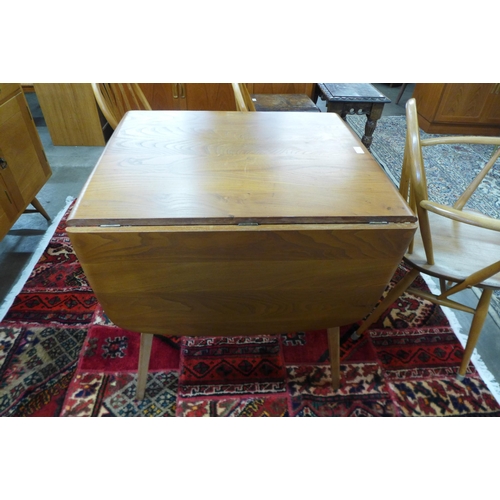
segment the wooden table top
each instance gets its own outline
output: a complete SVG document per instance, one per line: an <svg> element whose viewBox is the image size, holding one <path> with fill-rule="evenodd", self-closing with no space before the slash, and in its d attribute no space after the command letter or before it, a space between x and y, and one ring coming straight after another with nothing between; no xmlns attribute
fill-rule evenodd
<svg viewBox="0 0 500 500"><path fill-rule="evenodd" d="M69 226L127 225L138 226L238 224L242 223L283 224L390 222L414 222L416 218L382 169L346 124L335 113L183 111L134 111L128 113L109 141L102 156L84 188L68 221Z"/></svg>

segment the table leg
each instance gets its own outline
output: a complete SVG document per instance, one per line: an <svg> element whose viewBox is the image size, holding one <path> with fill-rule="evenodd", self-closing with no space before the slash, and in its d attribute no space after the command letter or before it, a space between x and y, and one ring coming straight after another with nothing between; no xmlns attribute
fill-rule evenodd
<svg viewBox="0 0 500 500"><path fill-rule="evenodd" d="M341 116L341 118L345 121L346 121L346 117L348 113L348 106L344 105L346 104L342 102L328 102L327 105L327 112L331 112L336 113Z"/></svg>
<svg viewBox="0 0 500 500"><path fill-rule="evenodd" d="M139 356L138 375L138 379L136 393L136 399L141 401L144 397L147 380L148 370L153 338L153 334L141 333L140 348Z"/></svg>
<svg viewBox="0 0 500 500"><path fill-rule="evenodd" d="M332 381L332 387L334 390L338 390L340 386L340 331L339 327L327 328L327 333L329 349Z"/></svg>
<svg viewBox="0 0 500 500"><path fill-rule="evenodd" d="M367 121L365 127L365 133L362 138L362 143L369 149L371 145L372 141L373 134L378 120L382 115L384 104L378 103L374 103L371 108L370 112L367 115Z"/></svg>
<svg viewBox="0 0 500 500"><path fill-rule="evenodd" d="M316 105L317 103L317 101L320 94L320 89L317 83L313 85L313 92L311 98ZM323 96L322 95L322 99L325 100Z"/></svg>

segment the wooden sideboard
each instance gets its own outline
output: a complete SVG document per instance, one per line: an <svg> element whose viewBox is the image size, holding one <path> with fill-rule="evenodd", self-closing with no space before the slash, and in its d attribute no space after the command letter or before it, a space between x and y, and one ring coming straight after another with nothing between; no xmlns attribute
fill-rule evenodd
<svg viewBox="0 0 500 500"><path fill-rule="evenodd" d="M107 123L99 109L90 84L86 83L35 83L34 88L53 143L58 146L104 146L113 130L106 131Z"/></svg>
<svg viewBox="0 0 500 500"><path fill-rule="evenodd" d="M54 145L79 146L104 146L112 132L109 128L96 103L90 83L46 83L33 85L38 98L42 112ZM141 88L154 110L207 110L230 111L236 110L233 91L230 83L140 83ZM247 83L250 93L302 93L312 96L314 84L310 83Z"/></svg>
<svg viewBox="0 0 500 500"><path fill-rule="evenodd" d="M162 110L191 110L232 111L236 110L233 90L230 83L141 83L140 86L153 109ZM251 94L307 94L310 98L313 92L314 84L310 83L250 83L246 86Z"/></svg>
<svg viewBox="0 0 500 500"><path fill-rule="evenodd" d="M500 136L500 84L490 83L433 83L425 84L417 83L413 95L417 103L420 127L426 132L441 134L455 134Z"/></svg>
<svg viewBox="0 0 500 500"><path fill-rule="evenodd" d="M20 84L0 83L0 240L4 237L18 218L25 210L30 203L34 202L37 194L51 175L51 170L46 158L43 148Z"/></svg>

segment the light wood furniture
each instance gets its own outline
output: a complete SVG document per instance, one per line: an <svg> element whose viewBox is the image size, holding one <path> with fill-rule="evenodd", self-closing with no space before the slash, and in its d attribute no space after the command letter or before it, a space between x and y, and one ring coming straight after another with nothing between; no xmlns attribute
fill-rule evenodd
<svg viewBox="0 0 500 500"><path fill-rule="evenodd" d="M104 146L113 130L108 124L97 103L90 83L35 83L33 86L36 92L53 144L61 146ZM210 110L235 111L234 95L230 83L140 83L139 86L152 109L159 110ZM282 83L274 84L253 84L248 84L252 92L266 93L302 93L311 96L313 84Z"/></svg>
<svg viewBox="0 0 500 500"><path fill-rule="evenodd" d="M415 206L419 219L419 232L404 259L412 269L387 295L380 305L360 326L353 338L357 338L405 291L427 299L434 303L472 313L474 317L470 330L464 356L458 374L459 379L463 378L487 314L492 291L500 288L500 221L465 209L465 205L500 155L500 138L473 136L454 137L450 136L427 139L420 139L416 102L413 97L406 103L407 136L400 191ZM422 148L440 144L460 144L465 143L498 145L493 155L463 194L457 200L452 207L441 205L429 200L422 152ZM409 286L421 272L439 278L442 292L436 296ZM461 304L448 297L473 285L483 291L476 309Z"/></svg>
<svg viewBox="0 0 500 500"><path fill-rule="evenodd" d="M104 146L112 130L108 129L106 120L99 109L90 83L35 83L34 88L53 144L59 146Z"/></svg>
<svg viewBox="0 0 500 500"><path fill-rule="evenodd" d="M146 98L154 110L210 110L231 111L235 110L234 101L231 84L227 83L141 83L140 86Z"/></svg>
<svg viewBox="0 0 500 500"><path fill-rule="evenodd" d="M310 112L321 112L316 105L307 95L303 94L250 94L245 83L232 83L233 90L235 97L236 109L240 111L287 111Z"/></svg>
<svg viewBox="0 0 500 500"><path fill-rule="evenodd" d="M51 175L51 170L46 158L34 123L20 84L6 83L0 83L0 240L4 237L22 213L24 213L30 204L48 220L51 219L36 198L37 194Z"/></svg>
<svg viewBox="0 0 500 500"><path fill-rule="evenodd" d="M275 334L289 331L328 328L333 387L339 387L338 326L358 321L371 310L394 273L416 228L415 216L376 161L338 115L323 113L246 113L236 112L130 111L116 129L69 218L67 230L86 275L105 312L116 325L143 333L138 398L144 393L152 334L202 336Z"/></svg>
<svg viewBox="0 0 500 500"><path fill-rule="evenodd" d="M256 111L255 105L249 92L245 84L235 83L231 83L234 94L236 109L237 111L250 112Z"/></svg>
<svg viewBox="0 0 500 500"><path fill-rule="evenodd" d="M500 136L500 84L490 83L417 83L414 90L413 95L417 102L419 123L422 130L428 133L443 134L462 134L496 136Z"/></svg>
<svg viewBox="0 0 500 500"><path fill-rule="evenodd" d="M318 97L327 102L327 112L338 113L345 121L347 114L366 115L366 119L365 132L361 140L366 147L370 148L378 119L382 116L384 105L391 102L387 97L376 89L373 85L366 83L317 83L312 101L317 102Z"/></svg>
<svg viewBox="0 0 500 500"><path fill-rule="evenodd" d="M115 129L125 113L131 110L151 110L151 106L145 97L141 89L137 83L92 83L91 85L97 102L101 111L111 127Z"/></svg>
<svg viewBox="0 0 500 500"><path fill-rule="evenodd" d="M233 91L230 83L141 83L140 86L146 98L154 110L198 110L231 111L235 110ZM246 85L250 93L255 94L304 94L311 98L314 83L247 83Z"/></svg>

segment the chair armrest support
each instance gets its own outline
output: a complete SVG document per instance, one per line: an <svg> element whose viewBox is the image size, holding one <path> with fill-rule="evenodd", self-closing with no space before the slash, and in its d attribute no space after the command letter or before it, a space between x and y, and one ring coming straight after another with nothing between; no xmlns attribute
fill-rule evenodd
<svg viewBox="0 0 500 500"><path fill-rule="evenodd" d="M455 209L451 207L427 200L422 200L420 206L424 209L456 221L496 231L500 231L500 220L483 215L473 213Z"/></svg>
<svg viewBox="0 0 500 500"><path fill-rule="evenodd" d="M440 137L421 139L421 146L430 146L442 144L476 144L493 145L500 146L500 137L476 136L440 136Z"/></svg>

